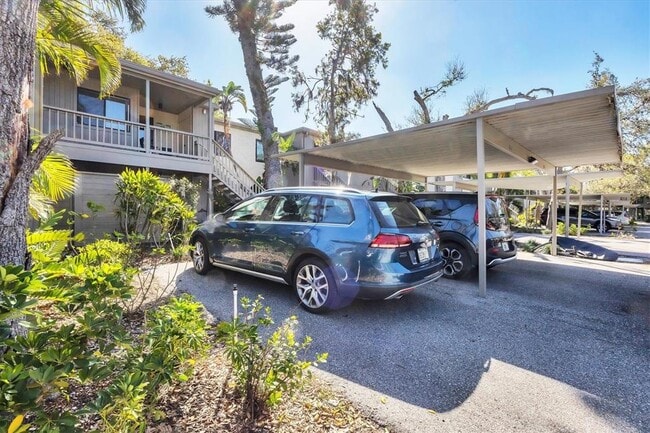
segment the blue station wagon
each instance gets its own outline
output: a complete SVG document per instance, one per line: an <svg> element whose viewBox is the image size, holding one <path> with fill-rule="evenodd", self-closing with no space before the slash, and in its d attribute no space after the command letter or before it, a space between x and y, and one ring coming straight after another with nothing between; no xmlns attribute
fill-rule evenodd
<svg viewBox="0 0 650 433"><path fill-rule="evenodd" d="M346 306L355 299L398 299L421 285L437 280L443 273L443 261L438 248L438 236L422 213L405 197L389 193L379 193L337 188L295 187L273 189L254 196L211 218L199 226L191 236L193 267L198 274L205 274L214 266L292 285L302 306L310 312L318 313Z"/></svg>

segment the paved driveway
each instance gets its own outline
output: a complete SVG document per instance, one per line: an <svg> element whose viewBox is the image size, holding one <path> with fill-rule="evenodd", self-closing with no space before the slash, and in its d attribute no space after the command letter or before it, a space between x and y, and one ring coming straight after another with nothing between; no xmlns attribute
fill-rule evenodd
<svg viewBox="0 0 650 433"><path fill-rule="evenodd" d="M399 300L384 302L355 301L350 307L320 317L301 310L289 287L217 269L204 278L187 269L177 277L177 289L195 295L217 319L228 319L232 313L232 284L237 282L240 295L254 297L261 293L277 321L292 314L298 315L302 334L313 337L312 352L329 352L329 362L322 366L325 376L394 431L405 432L455 431L472 432L532 431L606 431L629 432L644 431L650 423L650 267L646 265L601 262L521 253L518 260L489 270L487 299L478 297L475 282L442 280Z"/></svg>

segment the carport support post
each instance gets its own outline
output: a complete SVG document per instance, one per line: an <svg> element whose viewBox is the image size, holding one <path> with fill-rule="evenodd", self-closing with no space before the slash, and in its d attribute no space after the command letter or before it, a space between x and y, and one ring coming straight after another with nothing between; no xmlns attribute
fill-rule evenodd
<svg viewBox="0 0 650 433"><path fill-rule="evenodd" d="M477 171L478 195L478 224L479 232L478 247L479 251L478 258L479 282L479 296L486 297L486 219L485 190L485 147L483 126L483 118L479 117L476 121Z"/></svg>
<svg viewBox="0 0 650 433"><path fill-rule="evenodd" d="M299 186L305 186L305 166L304 161L305 159L304 154L300 154L299 157L299 171L298 176Z"/></svg>
<svg viewBox="0 0 650 433"><path fill-rule="evenodd" d="M584 183L580 182L579 200L578 209L578 228L577 237L580 238L581 234L581 222L582 208L583 188Z"/></svg>
<svg viewBox="0 0 650 433"><path fill-rule="evenodd" d="M557 176L558 168L555 166L554 171L552 186L552 202L550 207L551 223L552 230L551 241L551 255L556 257L557 253L557 190Z"/></svg>
<svg viewBox="0 0 650 433"><path fill-rule="evenodd" d="M564 236L569 237L570 232L569 227L570 229L570 184L568 172L565 178L565 231Z"/></svg>

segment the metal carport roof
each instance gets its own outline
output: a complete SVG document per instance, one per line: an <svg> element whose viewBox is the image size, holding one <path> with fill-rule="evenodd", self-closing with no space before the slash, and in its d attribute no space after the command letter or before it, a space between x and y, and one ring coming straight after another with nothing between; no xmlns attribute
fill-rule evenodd
<svg viewBox="0 0 650 433"><path fill-rule="evenodd" d="M407 180L425 181L427 176L435 176L476 173L476 121L482 118L484 125L484 140L491 145L485 148L485 170L491 172L530 169L529 157L536 158L538 168L552 174L555 167L621 162L621 145L615 101L614 88L610 86L524 102L505 107L416 127L317 148L290 152L282 155L284 159L299 161L303 158L305 164Z"/></svg>
<svg viewBox="0 0 650 433"><path fill-rule="evenodd" d="M400 179L426 182L427 177L447 175L478 174L479 238L479 293L484 296L486 292L486 266L485 199L485 172L509 171L536 167L553 176L553 194L557 193L557 167L612 163L620 163L623 157L614 86L609 86L530 101L416 127L317 148L290 152L277 156L300 163L300 181L304 180L304 164ZM557 209L552 206L553 234L552 250L556 245L555 222Z"/></svg>

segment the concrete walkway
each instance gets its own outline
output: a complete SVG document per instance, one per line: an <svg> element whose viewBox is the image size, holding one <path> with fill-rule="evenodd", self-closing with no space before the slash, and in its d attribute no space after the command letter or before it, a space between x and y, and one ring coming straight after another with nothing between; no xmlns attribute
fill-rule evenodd
<svg viewBox="0 0 650 433"><path fill-rule="evenodd" d="M637 258L642 259L644 263L650 263L650 223L641 222L633 226L626 226L622 232L618 232L614 231L603 234L593 231L589 231L578 238L572 237L587 242L615 251L622 257L618 260L625 260L628 258ZM523 243L532 240L540 244L550 242L550 235L535 234L527 233L515 233L515 238L518 243Z"/></svg>

